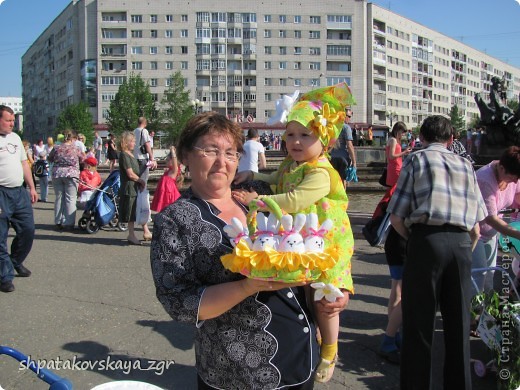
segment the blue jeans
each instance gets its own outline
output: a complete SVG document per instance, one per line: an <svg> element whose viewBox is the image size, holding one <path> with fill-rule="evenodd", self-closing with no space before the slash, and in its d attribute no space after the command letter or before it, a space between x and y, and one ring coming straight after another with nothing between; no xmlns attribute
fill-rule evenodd
<svg viewBox="0 0 520 390"><path fill-rule="evenodd" d="M22 264L31 250L35 233L35 229L33 211L29 195L27 191L24 187L9 188L0 186L0 282L12 281L14 277L14 268ZM10 226L14 228L16 235L11 244L11 255L9 255L7 244L8 234Z"/></svg>
<svg viewBox="0 0 520 390"><path fill-rule="evenodd" d="M43 176L39 178L40 190L40 198L41 200L46 202L47 201L48 191L49 176Z"/></svg>

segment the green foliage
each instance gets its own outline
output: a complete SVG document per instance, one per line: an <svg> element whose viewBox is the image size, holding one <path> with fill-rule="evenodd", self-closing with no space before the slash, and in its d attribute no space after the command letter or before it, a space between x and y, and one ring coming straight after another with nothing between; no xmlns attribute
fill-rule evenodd
<svg viewBox="0 0 520 390"><path fill-rule="evenodd" d="M450 117L452 125L456 131L456 132L460 132L466 129L466 124L463 116L459 114L459 110L457 105L453 105L450 111Z"/></svg>
<svg viewBox="0 0 520 390"><path fill-rule="evenodd" d="M194 109L190 104L189 95L189 91L184 89L184 80L181 73L178 70L176 73L170 76L170 86L164 93L162 101L163 109L161 112L162 131L167 134L166 141L167 146L175 144L180 133L189 119L194 115Z"/></svg>
<svg viewBox="0 0 520 390"><path fill-rule="evenodd" d="M127 130L131 131L137 127L139 117L143 116L148 120L147 130L156 130L158 126L158 112L148 84L146 84L139 74L131 74L119 88L117 93L110 105L107 123L111 131L118 135Z"/></svg>
<svg viewBox="0 0 520 390"><path fill-rule="evenodd" d="M94 130L92 125L93 121L92 114L90 113L88 105L84 102L80 102L80 103L67 106L60 113L57 120L57 125L56 129L57 133L60 133L67 129L72 130L85 135L87 144L91 143L93 139L93 134Z"/></svg>
<svg viewBox="0 0 520 390"><path fill-rule="evenodd" d="M517 111L519 107L519 103L518 100L508 100L507 105L513 112Z"/></svg>
<svg viewBox="0 0 520 390"><path fill-rule="evenodd" d="M484 310L493 318L500 328L502 339L495 353L497 363L498 381L498 389L503 390L516 390L520 388L520 302L513 303L510 287L504 287L501 292L502 296L497 292L493 290L486 293L481 293L472 298L472 313L473 319ZM489 330L495 323L487 325ZM515 323L515 315L519 322Z"/></svg>

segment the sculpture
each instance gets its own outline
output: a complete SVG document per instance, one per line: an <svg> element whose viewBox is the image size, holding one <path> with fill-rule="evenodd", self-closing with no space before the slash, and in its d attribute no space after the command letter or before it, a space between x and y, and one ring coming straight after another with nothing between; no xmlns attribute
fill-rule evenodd
<svg viewBox="0 0 520 390"><path fill-rule="evenodd" d="M475 94L475 100L481 114L480 126L485 127L487 134L487 143L491 146L499 146L520 145L520 107L515 112L505 105L507 86L506 81L495 76L491 80L492 84L490 94L490 104L486 104L479 93Z"/></svg>

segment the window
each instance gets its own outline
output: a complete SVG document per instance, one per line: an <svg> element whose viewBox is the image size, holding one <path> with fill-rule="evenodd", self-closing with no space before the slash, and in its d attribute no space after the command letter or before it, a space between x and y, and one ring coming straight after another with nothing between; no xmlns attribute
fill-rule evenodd
<svg viewBox="0 0 520 390"><path fill-rule="evenodd" d="M287 48L283 46L279 48L279 54L282 55L286 55L287 53Z"/></svg>
<svg viewBox="0 0 520 390"><path fill-rule="evenodd" d="M181 53L184 54L188 54L188 46L181 46Z"/></svg>
<svg viewBox="0 0 520 390"><path fill-rule="evenodd" d="M103 93L102 96L102 101L104 101L105 102L114 100L115 98L116 93L114 92L110 93Z"/></svg>
<svg viewBox="0 0 520 390"><path fill-rule="evenodd" d="M279 38L286 38L287 34L287 31L285 30L280 30L279 33Z"/></svg>
<svg viewBox="0 0 520 390"><path fill-rule="evenodd" d="M170 87L171 85L171 78L167 78L165 81L165 85L166 87Z"/></svg>
<svg viewBox="0 0 520 390"><path fill-rule="evenodd" d="M270 61L266 61L265 63L264 61L264 69L267 70L271 69L272 67L272 65Z"/></svg>
<svg viewBox="0 0 520 390"><path fill-rule="evenodd" d="M265 93L264 96L264 100L267 101L271 101L272 99L272 95L269 93Z"/></svg>
<svg viewBox="0 0 520 390"><path fill-rule="evenodd" d="M320 55L321 53L321 51L319 47L312 47L310 48L309 49L309 55Z"/></svg>
<svg viewBox="0 0 520 390"><path fill-rule="evenodd" d="M171 55L172 53L173 55L173 46L166 46L165 49L165 54Z"/></svg>
<svg viewBox="0 0 520 390"><path fill-rule="evenodd" d="M155 102L159 101L158 100L158 94L156 93L152 93L151 96L152 96L152 100Z"/></svg>
<svg viewBox="0 0 520 390"><path fill-rule="evenodd" d="M269 55L273 54L272 53L272 47L270 46L265 46L264 49L264 54Z"/></svg>
<svg viewBox="0 0 520 390"><path fill-rule="evenodd" d="M103 76L101 82L102 85L121 85L125 81L125 77L123 76Z"/></svg>
<svg viewBox="0 0 520 390"><path fill-rule="evenodd" d="M165 21L168 22L173 22L173 15L169 14L170 15L165 15Z"/></svg>
<svg viewBox="0 0 520 390"><path fill-rule="evenodd" d="M151 38L157 38L158 36L158 31L156 30L151 30Z"/></svg>
<svg viewBox="0 0 520 390"><path fill-rule="evenodd" d="M272 86L272 79L270 78L265 78L264 81L264 86Z"/></svg>
<svg viewBox="0 0 520 390"><path fill-rule="evenodd" d="M302 85L301 79L297 78L298 79L294 79L294 86L301 87L299 86L303 86Z"/></svg>
<svg viewBox="0 0 520 390"><path fill-rule="evenodd" d="M299 24L302 22L302 18L301 15L295 15L294 18L294 23Z"/></svg>
<svg viewBox="0 0 520 390"><path fill-rule="evenodd" d="M321 68L321 63L319 62L310 62L309 67L310 70L320 70Z"/></svg>
<svg viewBox="0 0 520 390"><path fill-rule="evenodd" d="M142 70L142 62L132 62L132 69L135 70Z"/></svg>
<svg viewBox="0 0 520 390"><path fill-rule="evenodd" d="M188 68L188 61L181 61L181 69L183 70L187 70Z"/></svg>
<svg viewBox="0 0 520 390"><path fill-rule="evenodd" d="M271 23L272 19L271 15L264 15L264 23Z"/></svg>
<svg viewBox="0 0 520 390"><path fill-rule="evenodd" d="M173 31L171 30L165 30L165 38L172 38L173 36Z"/></svg>
<svg viewBox="0 0 520 390"><path fill-rule="evenodd" d="M294 68L295 70L299 70L303 69L301 67L301 62L295 62L294 64Z"/></svg>
<svg viewBox="0 0 520 390"><path fill-rule="evenodd" d="M184 22L188 22L188 15L184 14L185 15L181 15L181 21Z"/></svg>
<svg viewBox="0 0 520 390"><path fill-rule="evenodd" d="M132 30L131 33L132 38L140 38L144 37L142 35L142 30Z"/></svg>
<svg viewBox="0 0 520 390"><path fill-rule="evenodd" d="M151 15L150 16L150 23L157 23L158 19L157 20L157 15L153 14Z"/></svg>
<svg viewBox="0 0 520 390"><path fill-rule="evenodd" d="M310 31L309 34L309 38L312 39L319 39L320 37L320 31Z"/></svg>
<svg viewBox="0 0 520 390"><path fill-rule="evenodd" d="M282 86L286 86L287 84L286 79L282 78L280 78L279 81L279 85Z"/></svg>
<svg viewBox="0 0 520 390"><path fill-rule="evenodd" d="M287 63L286 61L283 61L279 62L279 69L287 69Z"/></svg>
<svg viewBox="0 0 520 390"><path fill-rule="evenodd" d="M321 24L321 17L319 16L310 16L310 23L313 24Z"/></svg>
<svg viewBox="0 0 520 390"><path fill-rule="evenodd" d="M157 61L154 61L150 62L150 69L152 70L156 70L158 69L158 65Z"/></svg>
<svg viewBox="0 0 520 390"><path fill-rule="evenodd" d="M196 33L196 37L199 38L210 38L211 36L211 30L208 28L197 28Z"/></svg>
<svg viewBox="0 0 520 390"><path fill-rule="evenodd" d="M297 55L301 55L302 53L302 48L300 47L294 47L294 54Z"/></svg>
<svg viewBox="0 0 520 390"><path fill-rule="evenodd" d="M301 39L302 37L302 32L299 30L295 30L294 33L294 38L297 39Z"/></svg>
<svg viewBox="0 0 520 390"><path fill-rule="evenodd" d="M188 36L188 30L186 29L182 29L181 31L181 35L179 35L183 38L187 38Z"/></svg>
<svg viewBox="0 0 520 390"><path fill-rule="evenodd" d="M168 61L166 62L165 63L165 69L169 70L173 69L173 63L172 61Z"/></svg>
<svg viewBox="0 0 520 390"><path fill-rule="evenodd" d="M287 19L286 15L279 15L279 22L282 23L286 23L286 19Z"/></svg>
<svg viewBox="0 0 520 390"><path fill-rule="evenodd" d="M131 22L134 23L142 23L142 15L131 15Z"/></svg>
<svg viewBox="0 0 520 390"><path fill-rule="evenodd" d="M150 49L150 54L154 55L158 54L158 47L156 46L151 46Z"/></svg>
<svg viewBox="0 0 520 390"><path fill-rule="evenodd" d="M150 79L150 86L152 87L156 87L158 85L157 80L159 79L155 78L151 78L153 79Z"/></svg>
<svg viewBox="0 0 520 390"><path fill-rule="evenodd" d="M140 46L132 46L131 49L131 54L142 54L142 47Z"/></svg>
<svg viewBox="0 0 520 390"><path fill-rule="evenodd" d="M264 30L264 38L271 38L272 34L271 30Z"/></svg>

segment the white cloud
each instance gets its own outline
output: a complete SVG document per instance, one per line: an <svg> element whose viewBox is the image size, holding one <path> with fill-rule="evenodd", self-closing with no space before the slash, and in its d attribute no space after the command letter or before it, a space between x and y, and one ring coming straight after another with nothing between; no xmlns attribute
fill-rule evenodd
<svg viewBox="0 0 520 390"><path fill-rule="evenodd" d="M4 1L6 0L0 0L0 6ZM0 387L0 389L1 389L1 388Z"/></svg>

